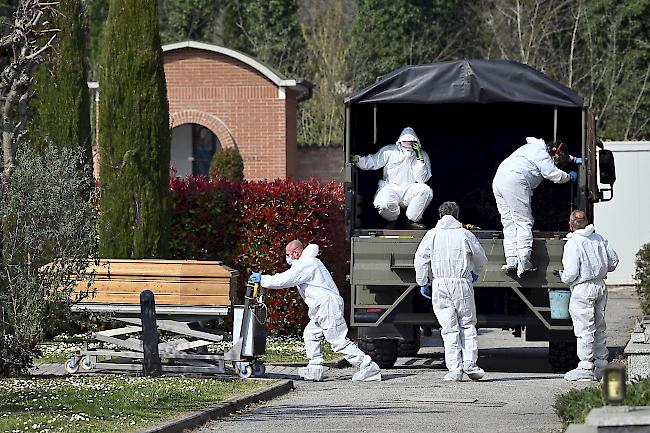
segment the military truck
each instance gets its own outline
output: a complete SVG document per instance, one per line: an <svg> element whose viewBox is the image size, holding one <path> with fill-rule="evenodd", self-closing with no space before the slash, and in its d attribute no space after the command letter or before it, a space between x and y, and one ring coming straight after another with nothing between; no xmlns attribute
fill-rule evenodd
<svg viewBox="0 0 650 433"><path fill-rule="evenodd" d="M530 341L549 341L549 362L558 371L574 366L576 354L571 320L551 319L548 290L567 288L552 272L560 267L570 211L582 209L592 218L594 203L612 199L615 176L613 157L597 138L594 115L581 95L532 68L512 61L492 60L463 60L404 67L387 74L346 100L344 141L345 165L346 230L350 243L350 326L360 345L384 368L393 366L399 353L410 356L419 350L419 330L438 326L429 302L420 296L413 266L414 253L426 230L385 230L385 223L372 205L382 171L364 171L349 163L351 155L369 155L387 144L395 143L403 127L413 127L431 160L432 176L428 183L435 195L422 220L430 228L436 225L438 205L450 199L460 204L460 221L469 225L485 249L489 262L475 285L478 327L508 329ZM500 270L504 260L502 228L491 186L498 165L530 136L563 141L568 145L570 154L583 158L584 163L574 167L578 174L577 182L557 185L545 180L533 194L534 238L532 259L538 269L521 277Z"/></svg>

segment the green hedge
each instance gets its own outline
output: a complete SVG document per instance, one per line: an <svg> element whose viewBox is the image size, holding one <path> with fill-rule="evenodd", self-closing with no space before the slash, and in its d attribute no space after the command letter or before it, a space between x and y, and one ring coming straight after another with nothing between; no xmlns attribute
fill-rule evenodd
<svg viewBox="0 0 650 433"><path fill-rule="evenodd" d="M226 148L215 153L210 165L210 177L216 179L220 178L233 181L242 181L244 178L244 169L243 160L240 154L236 148Z"/></svg>
<svg viewBox="0 0 650 433"><path fill-rule="evenodd" d="M641 307L645 315L650 314L650 243L643 245L636 255L636 262L635 260L636 268L635 278L637 281L637 291L639 295L641 303Z"/></svg>

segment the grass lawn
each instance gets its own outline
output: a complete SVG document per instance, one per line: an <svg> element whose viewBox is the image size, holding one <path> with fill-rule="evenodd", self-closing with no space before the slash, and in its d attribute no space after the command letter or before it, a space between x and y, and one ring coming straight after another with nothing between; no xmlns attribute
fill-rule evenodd
<svg viewBox="0 0 650 433"><path fill-rule="evenodd" d="M68 336L62 335L56 337L54 342L46 342L38 346L42 355L33 361L37 364L50 363L58 363L63 364L70 355L82 349L85 341L92 341L89 335L84 335ZM304 346L302 339L297 337L268 337L266 347L266 354L262 357L263 361L271 363L300 362L307 362ZM232 347L232 342L222 342L209 347L210 353L222 353ZM326 361L332 360L341 356L333 352L329 344L325 342L322 345L323 354ZM94 347L98 344L90 342L90 348Z"/></svg>
<svg viewBox="0 0 650 433"><path fill-rule="evenodd" d="M262 382L253 380L239 381L181 377L164 377L155 379L132 376L81 376L47 379L36 378L0 380L0 431L10 433L28 432L33 433L64 432L68 433L86 432L91 433L116 432L123 433L132 432L167 420L194 409L204 408L210 405L269 385L268 381Z"/></svg>
<svg viewBox="0 0 650 433"><path fill-rule="evenodd" d="M272 363L277 363L300 362L307 363L307 359L304 346L302 339L292 338L273 338L267 341L266 352L262 358L265 362ZM341 356L333 351L329 343L324 342L321 346L324 359L328 362Z"/></svg>

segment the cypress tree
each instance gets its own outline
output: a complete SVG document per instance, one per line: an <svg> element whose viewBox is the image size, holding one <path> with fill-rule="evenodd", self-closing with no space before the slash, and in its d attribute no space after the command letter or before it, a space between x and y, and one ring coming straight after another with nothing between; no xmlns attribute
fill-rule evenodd
<svg viewBox="0 0 650 433"><path fill-rule="evenodd" d="M169 219L169 174L170 146L169 113L159 33L157 0L111 0L103 38L100 71L100 115L99 128L101 200L100 237L100 255L109 258L131 258L164 257L166 253Z"/></svg>
<svg viewBox="0 0 650 433"><path fill-rule="evenodd" d="M60 29L53 50L48 50L35 75L35 97L29 102L33 112L33 120L30 129L31 146L41 153L48 139L57 148L81 149L87 162L92 161L92 146L91 139L89 93L87 85L87 56L85 42L85 30L83 24L84 11L81 0L69 0L60 2L57 12L51 17L52 27Z"/></svg>

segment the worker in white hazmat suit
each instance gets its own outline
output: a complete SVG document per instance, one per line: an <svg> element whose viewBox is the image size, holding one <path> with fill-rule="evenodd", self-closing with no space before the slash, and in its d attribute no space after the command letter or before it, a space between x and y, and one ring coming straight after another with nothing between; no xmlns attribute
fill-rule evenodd
<svg viewBox="0 0 650 433"><path fill-rule="evenodd" d="M259 282L261 286L270 289L279 289L297 286L301 296L309 308L308 313L310 320L304 330L303 335L307 357L309 361L308 366L299 369L299 373L302 378L307 380L322 381L324 376L323 357L320 344L323 339L330 343L333 350L342 354L349 363L360 369L352 377L352 381L381 381L381 373L377 364L347 337L348 328L344 318L344 302L328 270L318 258L318 245L310 244L303 249L303 244L295 239L285 247L287 263L291 266L287 271L271 275L251 274L249 281Z"/></svg>
<svg viewBox="0 0 650 433"><path fill-rule="evenodd" d="M476 325L476 312L473 285L487 262L485 253L477 238L458 221L459 207L455 202L444 202L439 209L440 218L435 228L427 232L418 246L414 260L414 265L416 272L416 280L420 287L421 294L432 301L433 310L441 327L441 333L445 349L445 362L449 371L443 379L447 381L461 381L464 372L473 380L480 380L485 372L477 366L478 348ZM430 288L428 284L429 267L433 278Z"/></svg>
<svg viewBox="0 0 650 433"><path fill-rule="evenodd" d="M562 281L571 286L571 295L569 309L577 339L577 353L579 360L578 367L565 374L565 379L571 381L585 381L602 378L604 368L607 364L608 352L606 345L606 334L605 311L608 293L604 280L607 273L615 270L618 263L618 256L606 239L595 231L594 226L588 223L587 215L582 211L577 210L571 213L569 239L565 245L562 260L563 270L558 272Z"/></svg>
<svg viewBox="0 0 650 433"><path fill-rule="evenodd" d="M406 227L410 229L425 229L426 225L419 223L434 194L431 189L426 183L431 177L431 163L428 155L422 148L418 138L412 128L407 127L402 131L396 144L384 146L377 153L362 157L353 154L350 161L362 170L374 170L383 168L383 176L379 183L379 187L373 203L379 213L388 223L387 228L394 228L402 208L407 208L405 212L407 219Z"/></svg>
<svg viewBox="0 0 650 433"><path fill-rule="evenodd" d="M558 148L549 147L544 140L532 137L528 137L525 144L517 149L500 164L493 180L493 191L503 227L503 241L506 263L502 268L507 271L517 271L518 276L535 269L531 261L531 256L533 240L532 230L534 221L531 206L532 192L545 178L559 184L568 182L577 178L576 172L567 173L559 169L556 165L560 160L562 153L558 152ZM575 158L567 154L571 161L577 163L581 162L580 158Z"/></svg>

